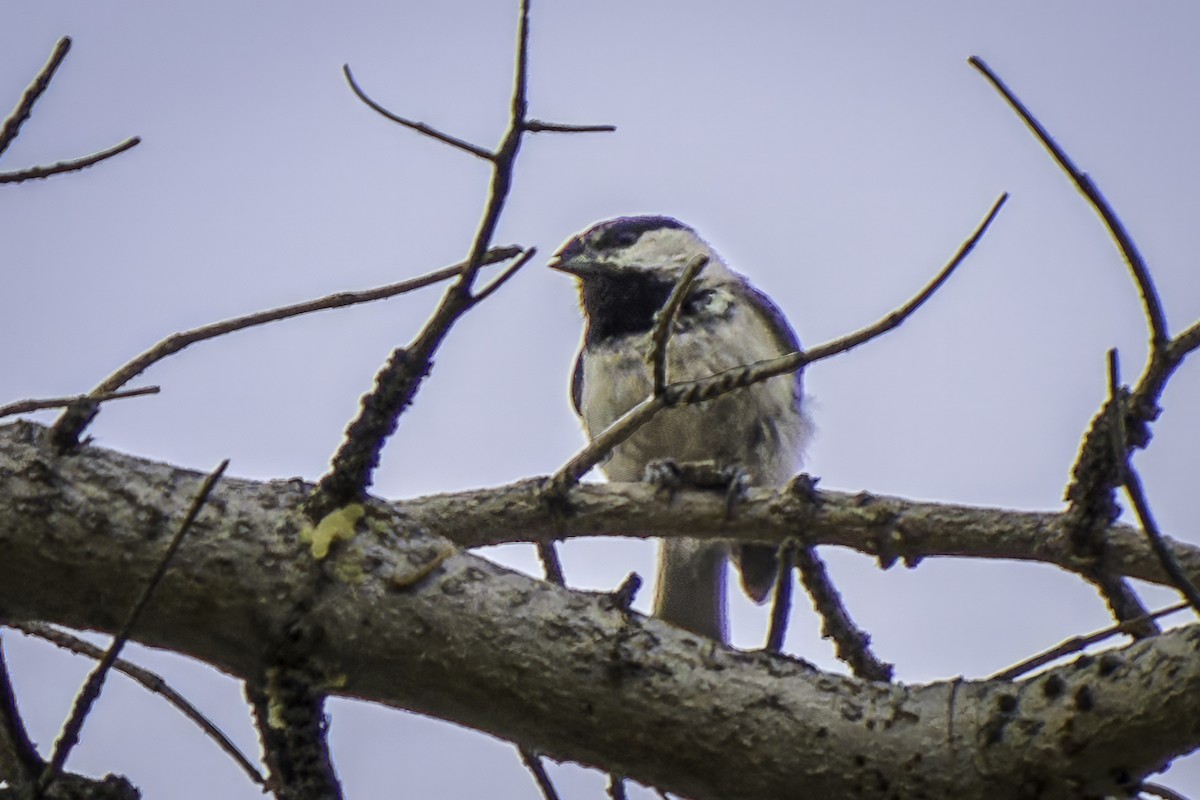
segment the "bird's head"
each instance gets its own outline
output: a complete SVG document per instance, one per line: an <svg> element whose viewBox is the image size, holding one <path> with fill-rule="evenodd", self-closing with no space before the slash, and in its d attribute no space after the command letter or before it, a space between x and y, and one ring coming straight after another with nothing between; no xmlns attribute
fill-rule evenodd
<svg viewBox="0 0 1200 800"><path fill-rule="evenodd" d="M599 223L572 237L555 254L547 265L579 279L581 302L589 323L589 337L605 337L649 330L654 313L661 308L688 263L697 255L705 255L710 259L691 288L693 294L732 280L734 276L710 247L693 229L670 217L656 216L618 217Z"/></svg>

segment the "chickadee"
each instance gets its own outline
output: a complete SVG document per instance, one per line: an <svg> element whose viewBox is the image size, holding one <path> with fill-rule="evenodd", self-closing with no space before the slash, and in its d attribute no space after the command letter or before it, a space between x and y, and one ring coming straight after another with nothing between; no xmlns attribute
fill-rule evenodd
<svg viewBox="0 0 1200 800"><path fill-rule="evenodd" d="M724 262L693 229L672 218L657 216L618 217L595 225L567 241L548 265L577 277L586 326L572 381L572 401L591 438L653 392L652 368L647 359L655 313L663 306L688 261L701 253L709 258L679 309L666 357L668 381L685 381L799 350L797 337L776 305ZM640 481L650 463L670 460L678 463L713 461L720 467L739 468L751 484L782 485L795 473L811 429L802 404L802 379L798 372L769 379L706 402L667 408L614 450L602 469L611 481ZM654 613L672 624L724 642L725 634L724 572L728 547L724 543L677 539L662 541ZM775 547L743 544L735 554L746 594L761 603L772 589L777 568Z"/></svg>

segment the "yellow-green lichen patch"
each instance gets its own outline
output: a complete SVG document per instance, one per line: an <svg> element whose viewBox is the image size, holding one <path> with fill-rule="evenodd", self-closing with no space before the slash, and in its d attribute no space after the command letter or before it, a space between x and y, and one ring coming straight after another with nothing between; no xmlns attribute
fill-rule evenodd
<svg viewBox="0 0 1200 800"><path fill-rule="evenodd" d="M324 559L328 554L333 542L341 540L351 540L355 535L357 522L363 517L365 510L361 503L352 503L328 514L314 526L306 525L301 531L301 541L309 545L313 557L318 560Z"/></svg>

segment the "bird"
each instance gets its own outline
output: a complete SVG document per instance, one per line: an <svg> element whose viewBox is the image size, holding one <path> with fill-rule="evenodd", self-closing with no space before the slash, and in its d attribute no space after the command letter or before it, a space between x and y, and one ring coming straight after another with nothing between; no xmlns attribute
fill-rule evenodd
<svg viewBox="0 0 1200 800"><path fill-rule="evenodd" d="M585 329L571 379L571 399L588 436L592 438L653 392L653 371L648 357L655 320L687 264L698 255L708 259L680 306L669 339L665 358L669 382L703 379L715 373L800 350L798 337L777 305L725 262L693 228L668 216L623 216L599 222L566 240L547 265L577 278ZM760 382L705 402L667 407L613 450L601 467L609 481L641 481L655 465L710 462L720 469L737 471L749 485L784 486L797 470L811 433L800 371ZM719 641L726 642L724 576L731 548L727 542L672 538L661 541L653 614L673 625ZM770 545L740 545L732 552L746 594L761 604L771 592L777 573L777 550Z"/></svg>

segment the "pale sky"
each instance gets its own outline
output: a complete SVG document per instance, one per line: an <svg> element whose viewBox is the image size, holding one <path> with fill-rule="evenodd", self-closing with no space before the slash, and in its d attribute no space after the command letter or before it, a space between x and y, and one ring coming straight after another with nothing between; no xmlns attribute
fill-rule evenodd
<svg viewBox="0 0 1200 800"><path fill-rule="evenodd" d="M1195 218L1200 202L1200 64L1194 54L1200 7L1187 2L834 3L542 0L532 10L530 114L556 122L616 124L617 134L528 138L497 242L537 246L542 256L455 329L386 453L375 491L388 498L491 485L556 470L583 442L566 393L581 326L572 284L542 265L566 237L600 219L632 213L671 214L694 226L737 268L774 297L808 345L857 329L903 302L943 264L1003 190L1012 195L992 230L947 287L898 332L806 373L818 434L805 465L827 488L1026 509L1057 509L1081 435L1105 395L1105 350L1118 346L1128 381L1141 371L1147 335L1134 285L1096 216L966 58L978 54L1000 73L1111 200L1148 259L1175 333L1200 317ZM173 331L330 292L382 285L460 260L486 199L487 165L383 120L352 97L339 70L348 61L365 91L393 110L490 147L504 131L510 88L516 2L88 2L20 3L0 28L0 105L10 109L62 34L74 37L74 49L0 169L61 161L141 135L141 147L83 173L0 188L6 263L0 306L0 401L83 392L132 355ZM90 431L101 445L205 471L230 457L230 474L252 478L319 477L377 367L393 347L408 341L436 302L436 288L391 301L294 320L200 345L147 372L139 385L161 384L162 395L108 405ZM1104 604L1080 579L1050 567L943 560L884 572L854 553L823 550L851 611L904 682L983 676L1109 621ZM332 744L348 797L539 797L510 745L456 727L361 703L332 701ZM127 774L151 798L259 797L232 763L162 701L114 676L68 767L79 772ZM1200 363L1184 365L1165 394L1153 445L1135 458L1161 526L1173 536L1195 542L1195 454L1200 448ZM4 641L33 738L48 749L90 664L9 634ZM251 753L258 746L236 682L183 658L132 647L127 655L164 674ZM653 543L591 540L562 547L568 582L582 588L612 588L631 570L653 575ZM806 607L796 612L787 649L826 668L842 670ZM759 645L767 612L740 601L732 612L735 643ZM601 797L601 775L565 767L552 771L565 797ZM1200 758L1161 779L1183 792L1200 793ZM537 572L531 548L513 546L487 554L515 568ZM1175 601L1171 592L1143 594L1153 608Z"/></svg>

